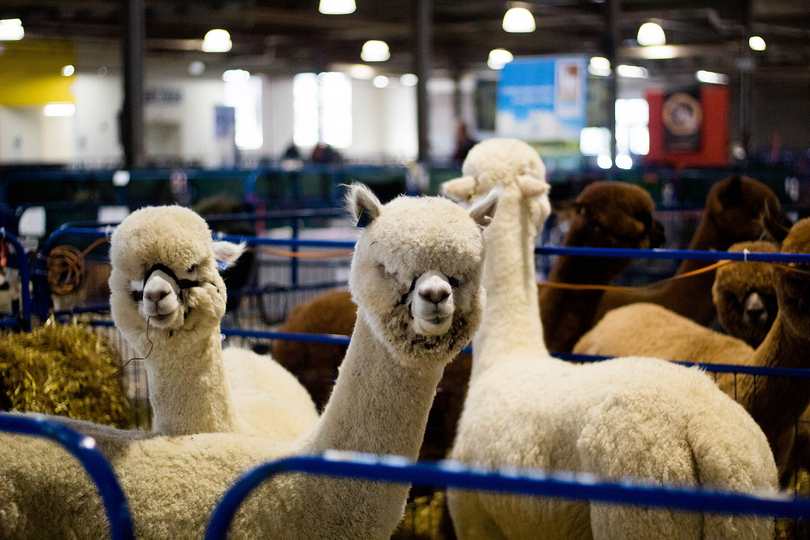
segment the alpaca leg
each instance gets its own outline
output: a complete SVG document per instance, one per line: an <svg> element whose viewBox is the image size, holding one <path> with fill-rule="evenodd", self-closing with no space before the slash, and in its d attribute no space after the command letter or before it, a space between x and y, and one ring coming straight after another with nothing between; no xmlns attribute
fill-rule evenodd
<svg viewBox="0 0 810 540"><path fill-rule="evenodd" d="M467 491L447 490L447 506L453 521L453 525L458 540L508 540L482 504L478 493Z"/></svg>

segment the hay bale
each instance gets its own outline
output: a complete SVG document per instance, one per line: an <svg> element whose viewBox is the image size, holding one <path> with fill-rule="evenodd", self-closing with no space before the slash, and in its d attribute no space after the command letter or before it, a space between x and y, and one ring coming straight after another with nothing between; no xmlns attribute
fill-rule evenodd
<svg viewBox="0 0 810 540"><path fill-rule="evenodd" d="M75 323L68 325L57 324L52 320L28 333L6 333L0 336L0 390L13 410L60 415L129 429L135 425L135 414L124 389L118 352L107 337L93 333L84 326Z"/></svg>

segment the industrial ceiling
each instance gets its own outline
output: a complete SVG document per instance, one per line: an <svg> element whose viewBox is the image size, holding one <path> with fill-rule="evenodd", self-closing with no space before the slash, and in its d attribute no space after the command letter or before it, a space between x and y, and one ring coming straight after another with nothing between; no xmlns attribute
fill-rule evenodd
<svg viewBox="0 0 810 540"><path fill-rule="evenodd" d="M619 59L646 66L652 72L703 69L732 72L740 68L739 56L749 54L743 45L748 35L761 35L767 42L767 50L752 54L758 74L778 76L810 76L810 2L806 0L541 0L518 2L488 0L357 0L356 12L346 15L321 15L316 0L143 0L148 61L205 59L207 64L224 68L237 67L270 74L285 74L314 70L325 70L335 65L361 63L360 51L366 39L386 40L391 50L391 59L374 67L394 74L412 72L417 44L415 37L416 5L427 6L431 15L430 68L452 75L485 67L490 49L505 48L516 56L575 54L604 55L610 41L609 11L613 2L618 2L617 37ZM0 19L21 18L28 39L60 38L74 41L81 49L119 52L127 0L1 0ZM644 53L634 40L640 23L655 20L664 28L673 59L643 59ZM512 4L528 8L535 17L537 28L533 33L509 34L502 29L503 14ZM200 48L204 34L212 28L225 28L231 35L233 47L228 53L203 53Z"/></svg>

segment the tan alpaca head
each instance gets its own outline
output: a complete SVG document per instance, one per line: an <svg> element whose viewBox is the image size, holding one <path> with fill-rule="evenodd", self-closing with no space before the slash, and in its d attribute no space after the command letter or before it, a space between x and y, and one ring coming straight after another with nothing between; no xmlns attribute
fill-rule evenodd
<svg viewBox="0 0 810 540"><path fill-rule="evenodd" d="M484 251L482 231L494 214L500 194L496 192L468 211L446 199L435 197L400 197L383 206L368 188L356 183L348 190L347 201L352 213L363 232L357 244L351 266L350 287L353 298L360 308L376 337L384 343L395 356L402 358L451 358L470 341L481 319L484 297L481 280Z"/></svg>
<svg viewBox="0 0 810 540"><path fill-rule="evenodd" d="M220 322L225 310L226 290L216 262L233 263L243 251L244 245L212 241L211 232L203 219L191 210L178 206L144 207L134 212L124 220L112 235L110 251L112 270L110 279L111 309L114 321L126 339L143 353L147 343L145 336L149 325L149 339L157 345L181 331L208 332Z"/></svg>
<svg viewBox="0 0 810 540"><path fill-rule="evenodd" d="M441 188L445 194L457 200L468 201L481 197L492 191L497 185L504 189L503 197L517 197L529 200L533 222L539 226L543 224L551 211L549 196L550 187L546 180L546 168L536 150L524 142L516 139L502 138L492 138L477 144L470 150L463 164L462 177L444 183Z"/></svg>

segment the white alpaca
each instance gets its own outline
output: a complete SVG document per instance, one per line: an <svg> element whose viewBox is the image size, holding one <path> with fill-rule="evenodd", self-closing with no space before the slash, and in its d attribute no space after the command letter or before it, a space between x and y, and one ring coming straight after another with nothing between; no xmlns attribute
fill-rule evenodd
<svg viewBox="0 0 810 540"><path fill-rule="evenodd" d="M112 271L109 279L111 312L117 327L144 360L153 412L153 430L167 436L212 432L237 432L278 436L295 439L311 428L319 417L311 398L295 377L270 358L242 349L221 349L220 322L226 310L226 289L217 267L218 262L233 263L242 253L244 246L212 240L210 228L197 213L179 206L141 208L129 215L112 234L110 252Z"/></svg>
<svg viewBox="0 0 810 540"><path fill-rule="evenodd" d="M473 341L473 365L469 390L450 457L454 459L494 466L510 466L595 473L608 478L639 477L658 483L703 484L736 490L775 489L776 467L766 439L755 422L702 372L654 359L634 357L587 365L575 365L550 357L544 344L537 299L534 250L536 234L550 210L543 164L534 149L517 140L491 139L473 147L463 165L464 177L445 184L445 191L459 198L475 199L501 184L504 193L496 216L485 234L487 253L483 278L488 297L482 324ZM771 538L774 528L773 520L730 517L579 502L448 490L448 504L459 539L602 539Z"/></svg>
<svg viewBox="0 0 810 540"><path fill-rule="evenodd" d="M480 321L485 297L481 282L484 252L482 227L489 222L498 199L495 195L467 212L444 198L399 198L382 207L369 189L355 185L349 194L353 215L365 229L357 243L350 274L350 288L359 307L357 323L333 393L319 421L307 435L294 442L234 433L211 433L173 437L116 430L78 421L69 425L96 437L100 449L113 466L131 506L137 538L154 539L200 538L214 506L237 477L261 462L297 453L317 453L330 449L400 455L413 459L417 456L436 388L445 364L467 344ZM231 530L240 538L329 539L387 539L401 517L409 487L302 475L281 475L259 487L238 512ZM0 538L26 539L63 537L102 538L108 535L104 513L93 486L66 453L45 441L7 434L0 436Z"/></svg>

